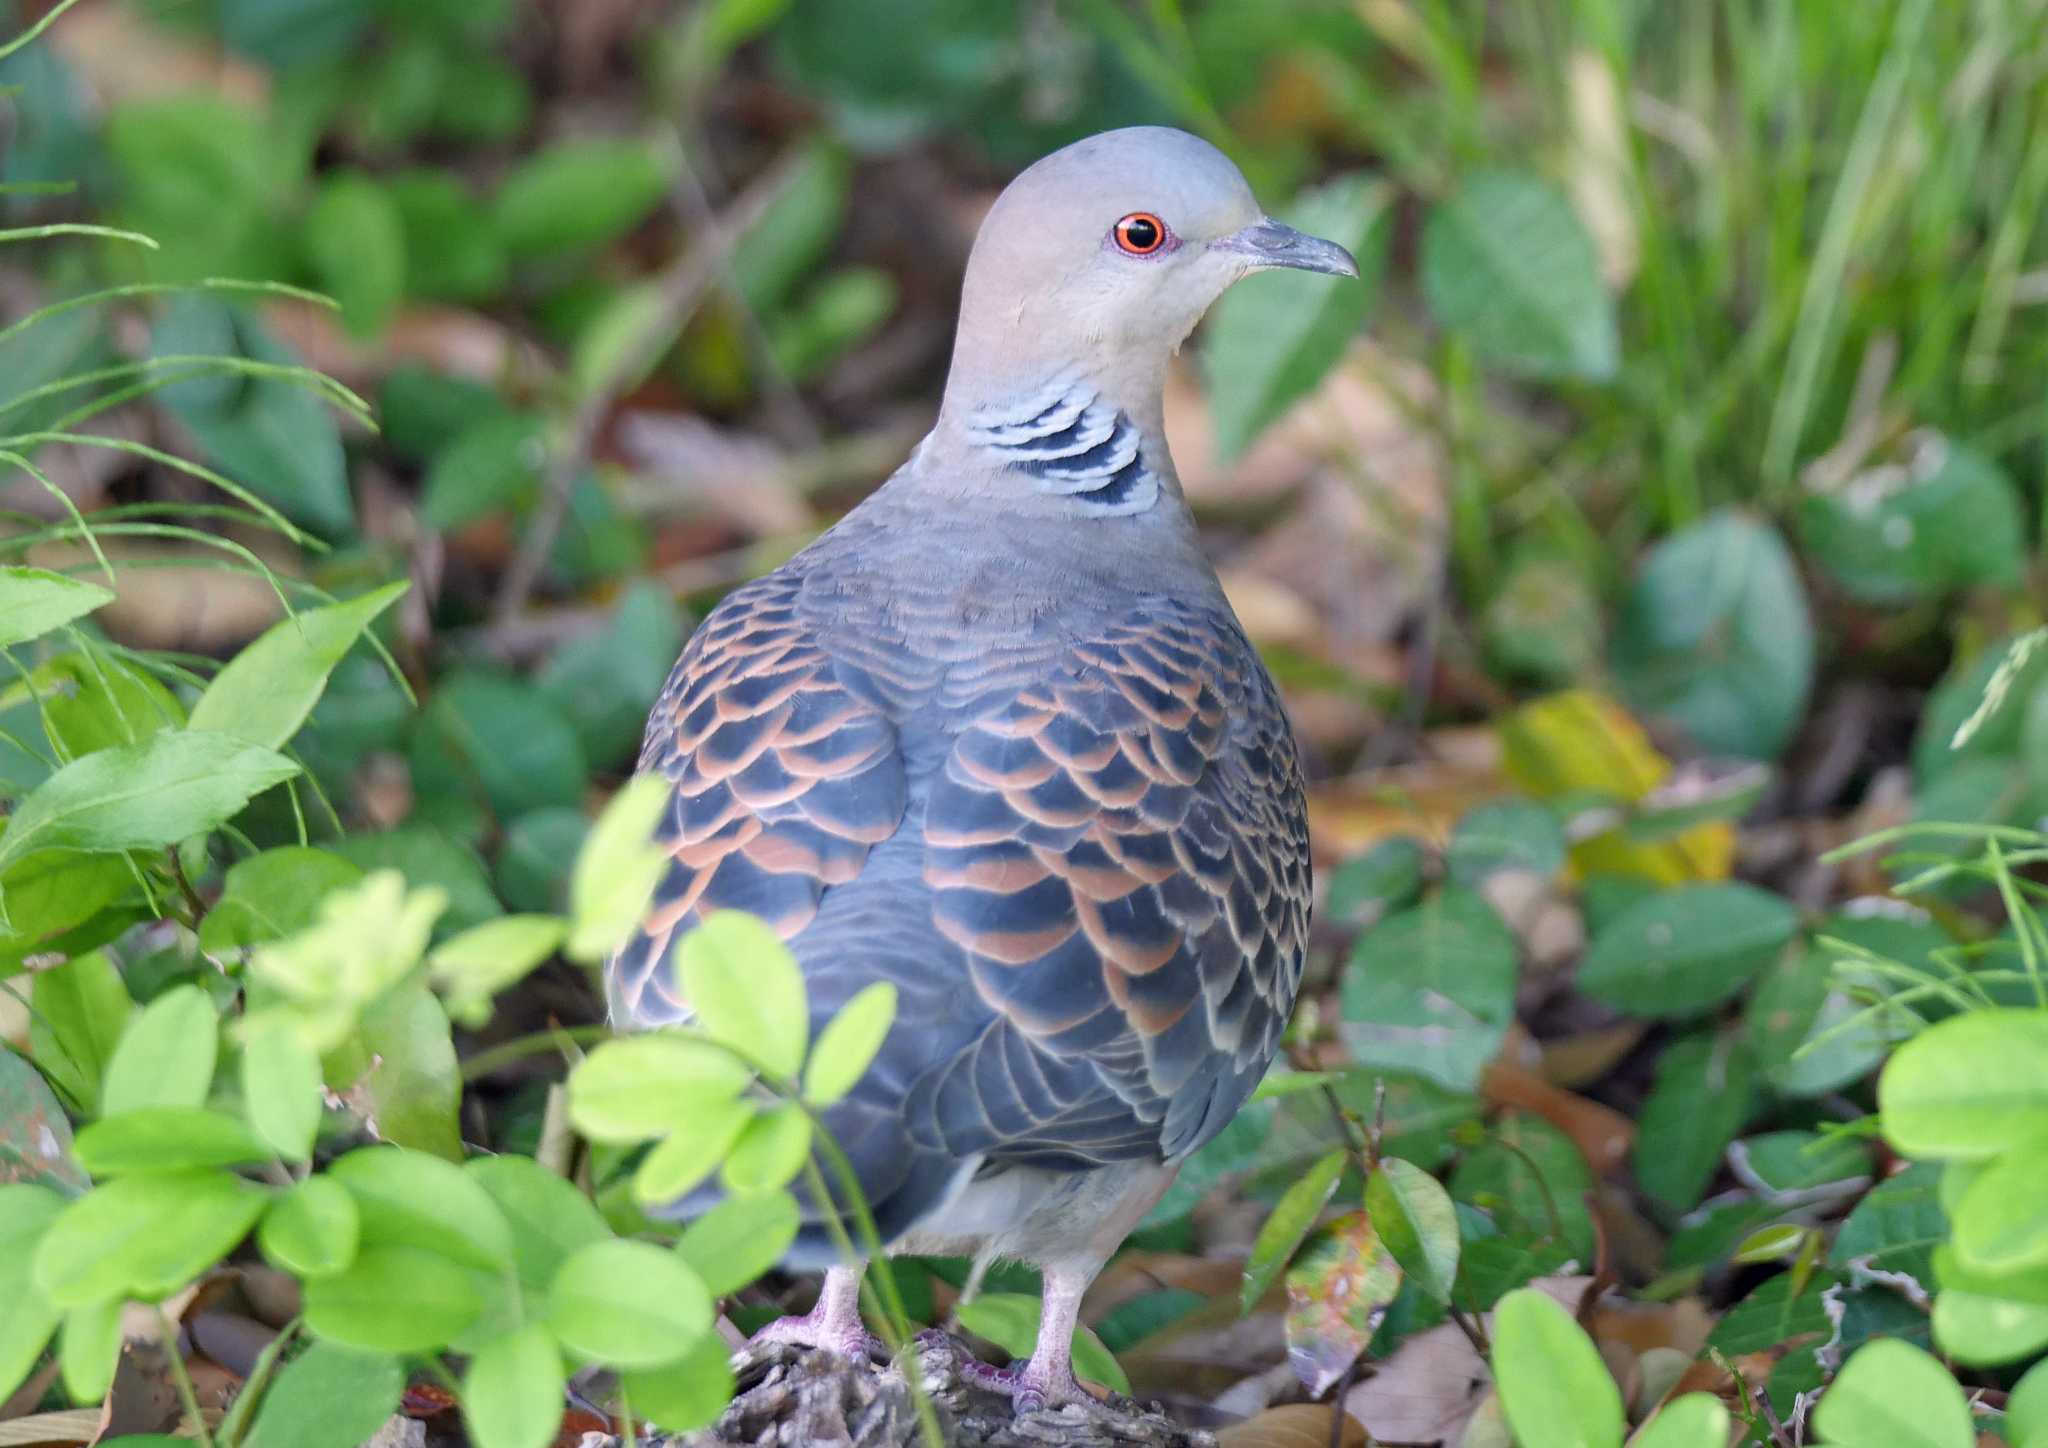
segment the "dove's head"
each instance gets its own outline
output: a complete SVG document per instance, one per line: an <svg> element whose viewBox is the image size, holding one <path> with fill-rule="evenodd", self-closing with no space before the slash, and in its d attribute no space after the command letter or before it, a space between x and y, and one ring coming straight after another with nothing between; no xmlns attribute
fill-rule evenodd
<svg viewBox="0 0 2048 1448"><path fill-rule="evenodd" d="M1163 375L1166 360L1225 288L1254 270L1286 268L1356 277L1356 262L1344 248L1265 217L1240 171L1219 149L1188 133L1164 127L1136 127L1097 134L1048 155L1020 174L1000 195L980 228L967 268L953 368L953 389L976 393L1033 380L1029 374L1076 368L1112 385L1123 379L1140 387Z"/></svg>

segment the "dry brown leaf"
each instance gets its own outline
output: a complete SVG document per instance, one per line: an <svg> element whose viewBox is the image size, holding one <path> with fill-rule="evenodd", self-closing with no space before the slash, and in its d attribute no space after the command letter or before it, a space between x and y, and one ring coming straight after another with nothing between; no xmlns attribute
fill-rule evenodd
<svg viewBox="0 0 2048 1448"><path fill-rule="evenodd" d="M99 1409L83 1408L41 1414L0 1423L0 1448L27 1448L31 1445L76 1445L91 1442L99 1429Z"/></svg>
<svg viewBox="0 0 2048 1448"><path fill-rule="evenodd" d="M1597 1175L1603 1176L1625 1164L1635 1137L1635 1124L1622 1113L1551 1084L1539 1074L1502 1057L1489 1064L1481 1080L1481 1094L1490 1104L1532 1111L1569 1136Z"/></svg>
<svg viewBox="0 0 2048 1448"><path fill-rule="evenodd" d="M1218 1448L1330 1448L1333 1422L1341 1410L1333 1404L1294 1404L1268 1409L1242 1423L1221 1430L1216 1434ZM1346 1448L1369 1448L1367 1436L1359 1424L1348 1417L1342 1423L1338 1442Z"/></svg>
<svg viewBox="0 0 2048 1448"><path fill-rule="evenodd" d="M265 106L271 89L267 70L232 58L223 48L200 41L198 29L171 30L153 23L137 7L104 4L77 6L44 39L73 70L102 104L171 96L200 90L253 109Z"/></svg>

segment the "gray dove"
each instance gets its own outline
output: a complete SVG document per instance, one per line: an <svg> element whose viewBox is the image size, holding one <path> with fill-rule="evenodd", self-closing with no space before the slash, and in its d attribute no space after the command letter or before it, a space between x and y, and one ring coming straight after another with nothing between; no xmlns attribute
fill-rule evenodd
<svg viewBox="0 0 2048 1448"><path fill-rule="evenodd" d="M986 1378L1023 1408L1088 1398L1071 1371L1070 1343L1083 1290L1189 1157L1234 1117L1270 1063L1298 989L1310 911L1310 849L1297 752L1276 691L1205 560L1162 433L1162 393L1170 358L1217 296L1248 272L1279 267L1356 277L1349 252L1265 217L1238 169L1209 143L1175 129L1139 127L1095 135L1041 159L1009 184L981 225L966 271L955 349L938 421L900 470L811 547L723 600L690 639L651 716L639 765L674 787L658 838L674 859L638 934L608 964L616 1017L647 1026L687 1016L668 963L674 941L713 910L738 908L764 917L794 950L820 1022L871 981L895 983L899 1010L873 1067L825 1122L850 1159L889 1252L1022 1260L1043 1271L1042 1324L1029 1362ZM826 1270L818 1306L764 1334L859 1356L872 1346L857 1309L863 1265L839 1261L823 1215L847 1204L812 1202L788 1267Z"/></svg>

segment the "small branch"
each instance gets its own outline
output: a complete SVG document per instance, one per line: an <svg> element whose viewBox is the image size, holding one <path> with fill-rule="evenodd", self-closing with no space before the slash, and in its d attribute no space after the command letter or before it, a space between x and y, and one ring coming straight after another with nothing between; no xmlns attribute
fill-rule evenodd
<svg viewBox="0 0 2048 1448"><path fill-rule="evenodd" d="M493 623L501 626L522 613L564 522L574 482L589 461L597 433L622 392L634 384L660 357L716 284L733 244L759 220L795 175L791 158L777 163L731 205L656 280L657 303L636 334L620 352L609 376L592 386L573 413L553 448L539 506L501 583L493 608Z"/></svg>

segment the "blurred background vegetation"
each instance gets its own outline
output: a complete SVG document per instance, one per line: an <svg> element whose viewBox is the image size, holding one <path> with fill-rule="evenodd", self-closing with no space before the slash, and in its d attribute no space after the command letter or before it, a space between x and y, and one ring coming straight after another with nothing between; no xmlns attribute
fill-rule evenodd
<svg viewBox="0 0 2048 1448"><path fill-rule="evenodd" d="M1951 750L2009 636L2037 624L2048 427L2048 0L275 0L87 0L0 70L0 183L0 223L32 241L0 255L0 542L12 561L76 565L68 509L92 513L122 579L103 622L115 674L72 672L83 731L97 691L149 703L159 674L125 649L203 670L279 616L273 585L338 593L413 579L383 633L418 701L366 650L344 663L296 747L319 787L306 827L337 853L450 891L449 927L512 909L557 910L591 807L631 770L641 722L693 620L727 589L786 558L890 472L934 415L964 257L981 211L1011 173L1060 142L1117 124L1179 124L1228 150L1269 207L1354 245L1365 287L1262 277L1233 292L1186 352L1168 397L1170 439L1227 590L1286 689L1310 767L1316 854L1329 884L1296 1062L1414 1071L1437 1166L1489 1060L1541 1068L1485 1087L1520 1155L1468 1156L1469 1198L1500 1197L1558 1142L1580 1146L1573 1182L1634 1161L1642 1234L1605 1230L1635 1279L1717 1270L1774 1190L1754 1172L1718 1221L1665 1241L1723 1174L1722 1149L1749 1126L1801 1131L1863 1110L1882 1037L1831 1035L1828 1055L1793 1053L1850 1013L1819 936L1916 959L1984 927L1868 904L1892 879L1869 861L1820 862L1829 847L1910 819L2032 824L2048 805L2048 659L2019 672L2008 709ZM1380 1042L1419 982L1330 968L1371 922L1466 941L1427 984L1499 1001L1441 1057L1407 1058ZM80 740L45 748L36 698L0 691L0 798L30 791ZM502 1009L485 1040L593 1013L582 979L563 970ZM282 511L307 538L256 528L164 453L194 459ZM1643 963L1673 932L1731 940L1682 993ZM513 1072L482 1139L531 1140L540 1098ZM316 366L370 400L374 426L265 368ZM242 823L258 845L295 838L294 801L273 790ZM9 330L35 310L110 284L131 295ZM159 244L51 235L67 222L145 232ZM251 367L180 375L177 359L226 353ZM226 290L215 278L276 282L334 298ZM1772 1009L1711 1014L1754 981ZM67 440L87 408L116 447Z"/></svg>

